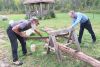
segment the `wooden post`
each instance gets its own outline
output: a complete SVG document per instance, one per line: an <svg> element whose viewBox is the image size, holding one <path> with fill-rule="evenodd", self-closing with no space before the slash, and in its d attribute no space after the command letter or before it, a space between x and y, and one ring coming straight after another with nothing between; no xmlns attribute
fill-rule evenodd
<svg viewBox="0 0 100 67"><path fill-rule="evenodd" d="M26 17L29 18L28 11L27 5L28 7L27 3L25 6L24 4L25 9Z"/></svg>
<svg viewBox="0 0 100 67"><path fill-rule="evenodd" d="M50 52L50 48L51 47L54 47L54 46L51 36L49 36L49 40L48 45L49 46L50 46L50 47L49 47L48 47L47 51L47 54L51 53Z"/></svg>
<svg viewBox="0 0 100 67"><path fill-rule="evenodd" d="M40 16L42 20L43 11L42 13L43 9L42 11L43 7L41 2L40 4Z"/></svg>
<svg viewBox="0 0 100 67"><path fill-rule="evenodd" d="M27 13L27 5L24 5L25 9L25 13Z"/></svg>
<svg viewBox="0 0 100 67"><path fill-rule="evenodd" d="M48 9L47 9L49 13L50 6L48 2Z"/></svg>
<svg viewBox="0 0 100 67"><path fill-rule="evenodd" d="M80 51L81 50L80 45L78 41L78 38L76 33L75 32L74 30L72 34L72 35L75 41L74 40L76 47L77 45L77 51Z"/></svg>
<svg viewBox="0 0 100 67"><path fill-rule="evenodd" d="M75 44L77 47L77 51L78 51L82 50L80 48L80 43L79 45L77 34L76 34L74 29L72 29L69 33L68 44L69 42L69 41L72 37L72 40Z"/></svg>
<svg viewBox="0 0 100 67"><path fill-rule="evenodd" d="M29 18L31 18L31 4L29 4Z"/></svg>
<svg viewBox="0 0 100 67"><path fill-rule="evenodd" d="M56 55L57 55L58 62L61 62L62 60L62 55L60 49L59 51L59 47L56 41L56 39L54 35L51 36L54 46Z"/></svg>
<svg viewBox="0 0 100 67"><path fill-rule="evenodd" d="M38 11L38 7L36 3L35 5L34 3L35 11L36 16L40 15L39 14Z"/></svg>

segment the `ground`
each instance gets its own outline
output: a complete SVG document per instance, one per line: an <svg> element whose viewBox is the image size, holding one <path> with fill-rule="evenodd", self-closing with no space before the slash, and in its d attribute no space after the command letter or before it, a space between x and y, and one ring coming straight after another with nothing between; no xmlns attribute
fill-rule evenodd
<svg viewBox="0 0 100 67"><path fill-rule="evenodd" d="M6 56L7 51L8 52L5 48L5 44L6 44L5 38L8 38L4 35L4 31L2 30L0 30L0 47L1 45L0 50L0 67L6 66L9 67L8 56Z"/></svg>
<svg viewBox="0 0 100 67"><path fill-rule="evenodd" d="M43 41L37 40L39 41L35 40L28 40L27 43L27 48L29 53L30 51L30 45L32 44L36 44L37 48L36 47L36 52L32 53L32 55L28 56L24 56L23 58L21 50L21 46L19 43L18 53L19 51L19 59L23 61L24 63L21 67L66 67L64 66L71 67L91 67L90 65L78 60L74 59L70 56L67 54L62 63L58 63L57 60L55 53L51 52L49 55L45 55L44 52L45 51L43 47L44 43L45 44ZM97 40L96 44L92 44L91 41L91 37L89 33L85 30L83 37L83 40L81 46L82 51L86 54L93 57L93 58L97 58L99 61L100 53L100 29L99 31L100 27L99 25L100 19L100 14L96 14L95 13L94 18L92 13L86 13L89 17L93 26L93 29L96 34ZM13 65L12 66L12 61L11 50L9 41L6 34L6 31L8 24L9 26L8 21L0 21L1 25L0 26L0 62L10 64L11 67L17 67ZM45 20L40 21L40 24L39 29L46 27L51 27L55 29L58 29L68 27L70 24L71 20L66 13L57 13L55 19L51 19ZM10 21L11 20L17 20L21 19L25 17L23 14L19 14L21 15L8 15ZM78 35L78 33L79 27L76 27L76 31ZM46 34L42 32L43 36L47 36ZM5 59L6 61L6 62L4 61Z"/></svg>

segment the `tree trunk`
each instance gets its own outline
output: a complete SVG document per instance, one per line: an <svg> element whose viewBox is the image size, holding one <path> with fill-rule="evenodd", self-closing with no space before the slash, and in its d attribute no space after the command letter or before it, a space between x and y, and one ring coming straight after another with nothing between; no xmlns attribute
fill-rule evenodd
<svg viewBox="0 0 100 67"><path fill-rule="evenodd" d="M94 67L100 67L100 61L97 60L87 55L82 52L75 52L75 50L71 48L61 45L59 45L59 49L64 52L68 53L70 55L75 58L85 62L88 63Z"/></svg>

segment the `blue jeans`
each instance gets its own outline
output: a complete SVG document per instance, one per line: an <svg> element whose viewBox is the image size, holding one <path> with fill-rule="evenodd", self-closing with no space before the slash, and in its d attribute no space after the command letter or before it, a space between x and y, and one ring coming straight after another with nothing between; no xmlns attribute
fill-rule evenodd
<svg viewBox="0 0 100 67"><path fill-rule="evenodd" d="M17 39L20 41L22 48L23 55L24 54L28 53L27 52L26 46L26 42L25 38L24 38L17 34L13 31L11 26L9 26L7 30L7 33L11 44L12 52L13 60L14 62L18 60L18 53L17 55L18 44Z"/></svg>

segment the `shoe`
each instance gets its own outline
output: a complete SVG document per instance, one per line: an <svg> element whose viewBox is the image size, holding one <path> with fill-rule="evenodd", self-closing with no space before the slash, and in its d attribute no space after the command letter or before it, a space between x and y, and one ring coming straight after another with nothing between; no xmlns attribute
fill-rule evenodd
<svg viewBox="0 0 100 67"><path fill-rule="evenodd" d="M14 62L13 63L13 64L19 66L23 64L24 63L20 61L16 61Z"/></svg>

